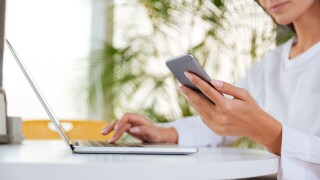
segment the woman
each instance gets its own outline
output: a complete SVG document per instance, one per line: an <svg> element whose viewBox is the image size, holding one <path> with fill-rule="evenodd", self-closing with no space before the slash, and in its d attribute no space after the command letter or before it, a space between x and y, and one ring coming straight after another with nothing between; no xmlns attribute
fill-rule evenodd
<svg viewBox="0 0 320 180"><path fill-rule="evenodd" d="M274 19L278 24L287 25L292 24L296 33L295 37L272 51L261 61L250 70L245 78L238 84L241 88L232 85L218 80L212 80L213 88L193 74L185 72L186 76L205 94L217 104L215 106L192 90L183 86L179 88L198 113L200 117L192 117L176 121L169 127L159 127L154 125L141 115L133 114L125 114L120 120L112 122L102 130L102 134L107 134L114 129L115 133L110 142L116 142L125 131L144 141L151 142L166 142L197 146L214 145L223 145L231 143L239 137L244 136L264 145L270 151L282 157L278 179L320 179L320 109L320 82L320 0L259 0L260 4ZM220 92L233 96L232 99L222 96Z"/></svg>

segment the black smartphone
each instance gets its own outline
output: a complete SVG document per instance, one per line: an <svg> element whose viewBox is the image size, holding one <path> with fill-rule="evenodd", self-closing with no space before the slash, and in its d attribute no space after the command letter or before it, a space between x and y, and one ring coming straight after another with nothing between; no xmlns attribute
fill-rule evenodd
<svg viewBox="0 0 320 180"><path fill-rule="evenodd" d="M205 97L213 103L215 103L210 100L211 99L207 97L190 81L188 79L184 74L185 71L195 74L206 82L211 86L212 86L210 82L211 80L210 76L208 75L198 62L193 56L189 54L186 54L181 56L173 58L167 61L166 64L167 66L174 75L182 85L186 86L192 89L200 94Z"/></svg>

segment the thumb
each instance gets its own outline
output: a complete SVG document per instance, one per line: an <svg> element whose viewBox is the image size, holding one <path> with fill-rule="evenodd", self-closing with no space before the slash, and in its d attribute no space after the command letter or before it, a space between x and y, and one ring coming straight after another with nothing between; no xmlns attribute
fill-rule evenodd
<svg viewBox="0 0 320 180"><path fill-rule="evenodd" d="M156 127L148 126L137 126L129 129L129 134L130 134L135 137L145 142L151 142L153 143L158 142L160 141L160 137L157 134L154 128Z"/></svg>
<svg viewBox="0 0 320 180"><path fill-rule="evenodd" d="M136 126L129 129L130 134L131 133L137 135L141 135L150 134L151 132L151 127L147 126Z"/></svg>
<svg viewBox="0 0 320 180"><path fill-rule="evenodd" d="M215 89L222 93L233 96L235 98L242 100L248 100L249 97L250 99L250 96L247 90L243 89L222 81L216 80L211 80L211 84L213 85Z"/></svg>

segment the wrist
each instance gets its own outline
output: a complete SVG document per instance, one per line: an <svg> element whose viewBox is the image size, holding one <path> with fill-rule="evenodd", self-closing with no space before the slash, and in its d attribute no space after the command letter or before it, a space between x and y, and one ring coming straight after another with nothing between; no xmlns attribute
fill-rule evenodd
<svg viewBox="0 0 320 180"><path fill-rule="evenodd" d="M160 128L159 131L160 129L161 138L161 142L168 143L172 143L177 144L178 142L178 134L174 127L169 127L167 128Z"/></svg>
<svg viewBox="0 0 320 180"><path fill-rule="evenodd" d="M268 114L264 112L265 116L264 114L260 120L259 126L256 129L257 131L252 139L264 145L269 151L279 155L281 154L282 132L282 127L280 123Z"/></svg>

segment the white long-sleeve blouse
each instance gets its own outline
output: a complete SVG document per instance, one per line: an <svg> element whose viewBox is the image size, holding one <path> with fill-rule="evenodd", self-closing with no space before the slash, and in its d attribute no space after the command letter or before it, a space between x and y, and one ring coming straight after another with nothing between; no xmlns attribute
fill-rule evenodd
<svg viewBox="0 0 320 180"><path fill-rule="evenodd" d="M248 90L260 106L264 110L276 119L282 124L282 139L281 160L279 168L278 179L320 179L320 42L319 42L302 54L292 59L289 59L289 53L294 39L292 39L268 53L266 57L249 70L246 76L237 85ZM239 138L237 137L222 137L217 135L208 128L204 124L199 117L191 117L178 120L171 124L178 131L178 142L180 145L197 146L219 146L229 144Z"/></svg>

